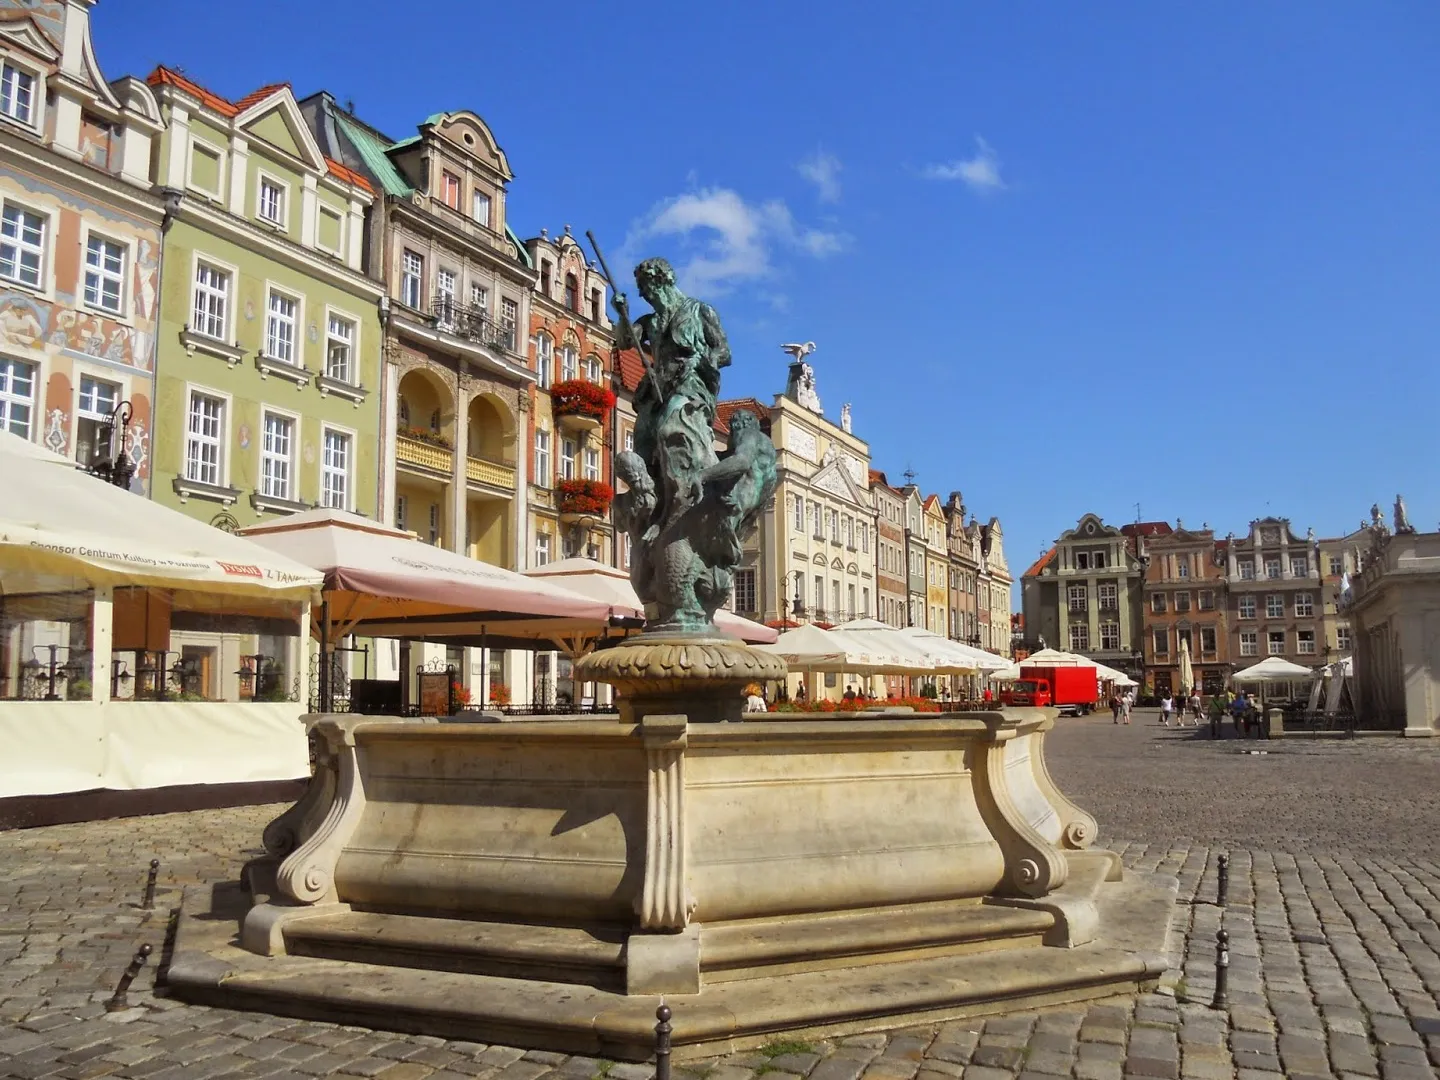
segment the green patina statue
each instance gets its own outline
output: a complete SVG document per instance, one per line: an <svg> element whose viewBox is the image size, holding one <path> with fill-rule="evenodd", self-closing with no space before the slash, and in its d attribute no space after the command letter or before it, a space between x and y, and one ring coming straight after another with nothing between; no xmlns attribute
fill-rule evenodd
<svg viewBox="0 0 1440 1080"><path fill-rule="evenodd" d="M669 262L652 257L635 268L638 291L654 310L631 323L624 294L616 292L612 301L618 314L620 348L639 348L648 369L636 396L635 448L617 457L616 473L630 488L615 499L616 524L632 538L631 580L646 608L650 632L697 634L714 633L713 614L729 594L744 542L774 491L777 479L775 450L754 412L738 411L731 415L728 448L718 456L713 445L720 369L731 364L729 345L714 309L680 291Z"/></svg>

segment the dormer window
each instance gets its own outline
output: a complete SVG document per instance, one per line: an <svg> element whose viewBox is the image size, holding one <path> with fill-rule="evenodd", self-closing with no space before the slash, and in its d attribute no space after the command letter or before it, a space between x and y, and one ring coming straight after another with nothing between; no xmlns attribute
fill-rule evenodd
<svg viewBox="0 0 1440 1080"><path fill-rule="evenodd" d="M285 222L285 201L286 191L284 185L263 176L259 182L258 215L262 220L277 226L283 226Z"/></svg>
<svg viewBox="0 0 1440 1080"><path fill-rule="evenodd" d="M458 176L445 170L442 174L442 197L446 205L457 211L460 209L460 200L461 182Z"/></svg>
<svg viewBox="0 0 1440 1080"><path fill-rule="evenodd" d="M0 113L9 118L28 127L33 127L35 123L34 112L35 106L36 76L6 61L0 68Z"/></svg>
<svg viewBox="0 0 1440 1080"><path fill-rule="evenodd" d="M574 274L567 274L565 281L565 306L576 313L580 312L578 283Z"/></svg>
<svg viewBox="0 0 1440 1080"><path fill-rule="evenodd" d="M550 292L552 283L551 276L551 264L545 260L541 260L540 287L541 292L548 296Z"/></svg>
<svg viewBox="0 0 1440 1080"><path fill-rule="evenodd" d="M475 221L483 226L489 228L491 224L491 200L489 194L477 189L473 193L473 216Z"/></svg>
<svg viewBox="0 0 1440 1080"><path fill-rule="evenodd" d="M589 317L592 321L599 322L601 309L601 290L597 288L591 290L589 301Z"/></svg>

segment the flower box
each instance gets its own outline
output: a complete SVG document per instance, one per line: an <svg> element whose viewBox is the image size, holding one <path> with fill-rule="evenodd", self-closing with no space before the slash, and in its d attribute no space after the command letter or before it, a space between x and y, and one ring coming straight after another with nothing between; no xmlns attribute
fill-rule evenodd
<svg viewBox="0 0 1440 1080"><path fill-rule="evenodd" d="M616 395L608 389L583 379L571 379L555 383L550 389L552 409L556 416L579 415L602 421L616 403Z"/></svg>
<svg viewBox="0 0 1440 1080"><path fill-rule="evenodd" d="M602 481L578 479L579 480L560 480L556 486L556 491L559 511L563 514L585 514L602 516L608 513L614 494L610 485Z"/></svg>

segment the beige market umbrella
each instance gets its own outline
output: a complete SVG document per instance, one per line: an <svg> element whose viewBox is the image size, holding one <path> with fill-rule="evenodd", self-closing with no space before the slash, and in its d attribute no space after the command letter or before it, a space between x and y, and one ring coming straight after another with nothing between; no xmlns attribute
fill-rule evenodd
<svg viewBox="0 0 1440 1080"><path fill-rule="evenodd" d="M1193 668L1188 638L1181 637L1179 655L1179 680L1181 690L1187 694L1192 691L1195 685Z"/></svg>

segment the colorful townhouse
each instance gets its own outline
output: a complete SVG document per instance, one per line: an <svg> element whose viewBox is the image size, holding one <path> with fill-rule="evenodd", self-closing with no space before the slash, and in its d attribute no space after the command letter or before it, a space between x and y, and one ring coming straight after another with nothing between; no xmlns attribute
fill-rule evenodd
<svg viewBox="0 0 1440 1080"><path fill-rule="evenodd" d="M165 276L160 290L153 497L227 530L319 505L375 516L379 465L380 283L364 274L365 224L374 195L368 180L324 155L308 130L288 84L266 86L234 102L211 92L176 70L160 66L147 79L165 126L154 159L154 178L170 206L163 246Z"/></svg>
<svg viewBox="0 0 1440 1080"><path fill-rule="evenodd" d="M153 93L143 82L127 77L108 82L99 68L90 37L90 2L0 2L0 428L89 466L96 458L117 455L121 441L135 467L130 486L139 493L148 489L151 474L156 328L160 275L162 200L152 192L149 172L152 146L164 127Z"/></svg>

